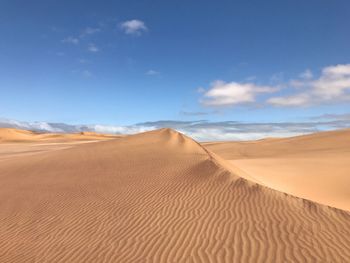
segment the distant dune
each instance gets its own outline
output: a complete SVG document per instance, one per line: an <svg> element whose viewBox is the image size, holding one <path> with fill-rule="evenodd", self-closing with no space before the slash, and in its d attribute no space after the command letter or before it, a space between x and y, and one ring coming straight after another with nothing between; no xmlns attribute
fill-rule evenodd
<svg viewBox="0 0 350 263"><path fill-rule="evenodd" d="M115 138L121 136L114 135L100 134L92 132L82 132L73 134L59 133L39 133L25 130L21 130L12 128L0 128L0 143L8 142L38 142L36 141L45 142L63 142L68 141L91 140L97 140Z"/></svg>
<svg viewBox="0 0 350 263"><path fill-rule="evenodd" d="M29 155L22 155L0 161L0 222L0 262L296 262L348 262L350 255L350 213L345 211L319 204L276 191L241 177L239 173L241 168L218 156L191 139L170 129L163 129L111 140L77 145L73 147ZM235 144L230 144L223 156L230 161L229 151ZM219 152L214 144L209 147Z"/></svg>
<svg viewBox="0 0 350 263"><path fill-rule="evenodd" d="M312 154L316 152L324 153L335 152L342 152L350 150L350 129L345 129L341 130L338 130L311 134L285 138L270 138L253 141L243 141L221 142L208 142L203 144L207 148L211 149L212 151L220 153L220 156L226 159L250 159L266 157L272 157L289 156L302 154Z"/></svg>
<svg viewBox="0 0 350 263"><path fill-rule="evenodd" d="M350 129L335 131L323 132L307 135L288 138L257 140L259 141L235 142L203 143L204 146L229 161L235 167L237 167L254 181L280 191L288 193L324 204L350 211Z"/></svg>

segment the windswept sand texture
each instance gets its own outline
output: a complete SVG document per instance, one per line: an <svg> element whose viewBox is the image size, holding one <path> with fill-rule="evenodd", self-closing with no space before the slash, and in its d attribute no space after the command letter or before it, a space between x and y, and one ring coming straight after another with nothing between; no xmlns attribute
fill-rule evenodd
<svg viewBox="0 0 350 263"><path fill-rule="evenodd" d="M7 159L0 163L0 262L294 262L350 262L350 213L294 197L248 181L233 173L234 167L185 136L169 129L164 129L107 141L77 145L70 148Z"/></svg>
<svg viewBox="0 0 350 263"><path fill-rule="evenodd" d="M239 142L231 142L203 143L204 146L230 162L233 166L238 168L253 181L254 181L280 191L288 193L327 205L350 211L350 129L335 131L323 132L307 135L288 138L274 139L267 139L255 141Z"/></svg>

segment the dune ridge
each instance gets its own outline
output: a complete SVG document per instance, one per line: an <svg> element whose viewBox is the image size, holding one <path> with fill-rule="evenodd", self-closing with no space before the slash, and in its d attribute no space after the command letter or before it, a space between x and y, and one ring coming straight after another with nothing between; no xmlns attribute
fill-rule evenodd
<svg viewBox="0 0 350 263"><path fill-rule="evenodd" d="M219 153L221 157L228 160L249 159L272 157L280 158L278 157L298 155L302 153L306 156L307 154L320 153L326 153L343 151L347 151L350 147L350 129L343 129L339 130L320 132L304 135L282 138L271 138L249 141L235 141L213 142L206 142L201 144L212 151Z"/></svg>
<svg viewBox="0 0 350 263"><path fill-rule="evenodd" d="M258 183L280 191L327 205L350 211L350 191L348 185L350 185L350 168L349 164L350 156L350 129L343 129L334 131L322 132L311 134L287 138L279 138L263 140L239 142L221 142L203 143L204 146L217 154L225 160L227 164L231 164L248 175L247 178Z"/></svg>
<svg viewBox="0 0 350 263"><path fill-rule="evenodd" d="M117 139L81 145L66 149L8 160L0 163L0 181L5 187L0 188L0 262L220 262L346 262L350 257L350 213L291 196L251 182L232 172L226 161L219 158L191 139L170 129L163 129Z"/></svg>

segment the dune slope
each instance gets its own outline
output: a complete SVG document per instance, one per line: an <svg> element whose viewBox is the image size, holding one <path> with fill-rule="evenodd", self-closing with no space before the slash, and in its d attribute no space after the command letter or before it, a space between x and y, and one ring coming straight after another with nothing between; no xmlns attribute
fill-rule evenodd
<svg viewBox="0 0 350 263"><path fill-rule="evenodd" d="M65 142L74 141L95 140L99 140L116 138L121 136L115 135L110 135L100 134L92 132L85 132L68 134L64 133L38 133L30 131L11 128L0 128L0 143L4 143L27 142Z"/></svg>
<svg viewBox="0 0 350 263"><path fill-rule="evenodd" d="M350 129L342 129L344 130L339 130L324 132L320 132L306 135L284 138L270 138L252 141L236 141L212 142L202 143L205 147L218 154L225 159L235 160L240 159L251 159L260 158L277 157L298 155L302 154L304 155L316 153L322 154L323 153L329 153L350 152Z"/></svg>
<svg viewBox="0 0 350 263"><path fill-rule="evenodd" d="M87 143L118 138L122 137L122 135L117 135L99 134L92 132L84 132L68 134L60 133L38 133L30 131L10 128L0 128L0 162L10 158L14 158L25 155L31 155L50 151L63 149L71 147L81 143Z"/></svg>
<svg viewBox="0 0 350 263"><path fill-rule="evenodd" d="M205 147L213 151L249 176L252 180L277 190L291 194L327 205L350 211L350 167L349 163L350 159L350 129L336 131L324 132L301 136L287 138L259 140L257 141L233 142L203 143Z"/></svg>
<svg viewBox="0 0 350 263"><path fill-rule="evenodd" d="M168 129L162 129L119 139L82 145L67 149L29 156L24 156L0 162L0 181L2 186L0 190L0 262L215 262L346 262L350 257L350 213L290 196L250 182L241 178L227 170L225 161L220 160L195 142L181 134Z"/></svg>

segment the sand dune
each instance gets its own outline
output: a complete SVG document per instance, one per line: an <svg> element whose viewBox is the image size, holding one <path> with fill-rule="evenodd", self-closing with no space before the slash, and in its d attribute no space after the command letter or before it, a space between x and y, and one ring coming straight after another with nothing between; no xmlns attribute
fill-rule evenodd
<svg viewBox="0 0 350 263"><path fill-rule="evenodd" d="M6 160L8 159L26 155L31 155L56 150L69 148L76 145L76 144L87 143L118 138L122 137L122 135L117 135L99 134L92 132L84 132L72 134L38 133L30 131L8 128L0 128L0 161Z"/></svg>
<svg viewBox="0 0 350 263"><path fill-rule="evenodd" d="M327 205L350 211L350 167L349 163L350 157L350 129L326 132L322 132L308 135L287 138L262 140L246 142L233 142L203 143L205 147L216 153L225 159L231 161L231 164L238 168L246 174L254 181L280 191L288 193L314 201Z"/></svg>
<svg viewBox="0 0 350 263"><path fill-rule="evenodd" d="M294 262L347 262L350 257L350 213L294 197L251 182L234 173L232 166L187 137L169 129L155 131L107 141L79 145L69 148L13 158L0 162L0 177L1 183L0 194L0 262Z"/></svg>
<svg viewBox="0 0 350 263"><path fill-rule="evenodd" d="M219 153L223 158L232 160L233 159L249 159L271 157L291 156L303 154L304 155L317 153L348 152L350 151L350 129L340 130L324 132L286 138L271 138L253 141L214 142L203 143L204 146L212 151Z"/></svg>
<svg viewBox="0 0 350 263"><path fill-rule="evenodd" d="M92 132L82 132L73 134L69 134L61 133L62 134L54 133L38 133L30 131L11 128L0 128L0 143L28 142L61 142L59 143L73 141L95 140L99 140L121 137L117 135L112 135L100 134Z"/></svg>

